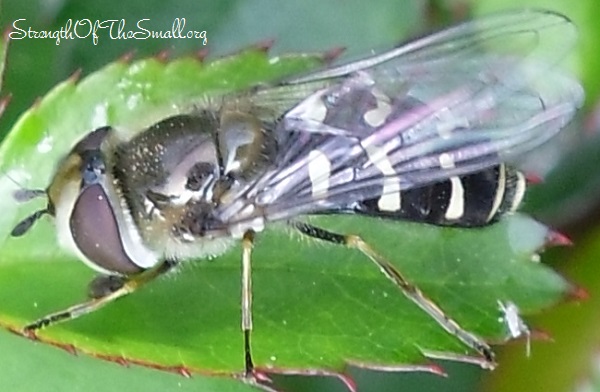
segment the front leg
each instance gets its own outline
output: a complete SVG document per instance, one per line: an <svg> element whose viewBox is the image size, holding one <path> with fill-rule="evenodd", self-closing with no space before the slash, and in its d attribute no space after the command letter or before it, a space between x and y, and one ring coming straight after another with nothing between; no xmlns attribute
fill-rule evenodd
<svg viewBox="0 0 600 392"><path fill-rule="evenodd" d="M91 300L75 305L63 310L45 316L25 326L22 330L29 335L37 330L56 324L77 318L81 316L95 311L103 307L117 299L136 291L138 288L160 276L172 269L177 263L171 260L166 260L152 268L130 277L119 279L113 279L109 277L104 277L100 279L95 279L90 286L90 292Z"/></svg>

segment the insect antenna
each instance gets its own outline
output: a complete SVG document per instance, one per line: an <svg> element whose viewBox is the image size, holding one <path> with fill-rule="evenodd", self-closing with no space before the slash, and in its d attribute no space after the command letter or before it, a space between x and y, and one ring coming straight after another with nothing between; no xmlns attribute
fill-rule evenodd
<svg viewBox="0 0 600 392"><path fill-rule="evenodd" d="M49 204L46 208L36 211L18 223L13 229L10 234L14 237L18 237L24 235L33 225L36 221L40 219L43 215L48 214L52 215L53 211ZM22 188L14 191L12 197L19 203L23 203L39 197L43 197L47 195L47 191L43 189L30 189ZM18 183L9 177L13 182Z"/></svg>
<svg viewBox="0 0 600 392"><path fill-rule="evenodd" d="M36 221L46 214L51 214L51 210L47 206L47 208L37 211L27 217L18 223L13 229L10 234L14 237L19 237L26 233L32 226Z"/></svg>
<svg viewBox="0 0 600 392"><path fill-rule="evenodd" d="M20 189L13 192L13 197L17 202L22 203L26 202L39 197L46 196L46 190L40 189Z"/></svg>

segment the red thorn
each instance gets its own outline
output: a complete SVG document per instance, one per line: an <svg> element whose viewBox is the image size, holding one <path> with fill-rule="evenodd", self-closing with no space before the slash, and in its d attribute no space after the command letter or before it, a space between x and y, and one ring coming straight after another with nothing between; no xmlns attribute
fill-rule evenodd
<svg viewBox="0 0 600 392"><path fill-rule="evenodd" d="M594 106L587 116L585 118L584 123L584 127L585 133L589 138L600 131L600 100Z"/></svg>
<svg viewBox="0 0 600 392"><path fill-rule="evenodd" d="M10 33L14 32L13 31L13 27L11 26L7 26L2 33L2 40L5 42L9 42L10 40Z"/></svg>
<svg viewBox="0 0 600 392"><path fill-rule="evenodd" d="M72 355L77 356L78 354L77 350L74 345L70 344L63 344L54 342L50 342L51 345L63 350Z"/></svg>
<svg viewBox="0 0 600 392"><path fill-rule="evenodd" d="M191 371L185 367L184 366L180 366L175 368L175 372L186 378L191 378L192 376Z"/></svg>
<svg viewBox="0 0 600 392"><path fill-rule="evenodd" d="M32 104L32 108L34 108L40 105L42 98L38 96L38 97L35 98Z"/></svg>
<svg viewBox="0 0 600 392"><path fill-rule="evenodd" d="M530 335L531 339L535 341L547 342L551 342L554 340L553 339L549 332L539 329L535 329L531 330Z"/></svg>
<svg viewBox="0 0 600 392"><path fill-rule="evenodd" d="M74 84L77 83L80 78L82 73L82 69L80 68L79 68L69 76L68 80L72 83Z"/></svg>
<svg viewBox="0 0 600 392"><path fill-rule="evenodd" d="M154 56L158 61L163 62L163 63L168 61L170 56L170 51L168 50L167 50L160 51L160 52Z"/></svg>
<svg viewBox="0 0 600 392"><path fill-rule="evenodd" d="M199 61L203 62L208 55L209 53L209 49L207 48L202 48L196 52L196 57Z"/></svg>
<svg viewBox="0 0 600 392"><path fill-rule="evenodd" d="M13 30L12 26L8 26L10 27L5 28L3 32L3 39L5 42L9 40L10 38L10 34Z"/></svg>
<svg viewBox="0 0 600 392"><path fill-rule="evenodd" d="M538 173L530 172L526 172L528 173L524 173L525 178L528 184L539 184L544 182L544 178Z"/></svg>
<svg viewBox="0 0 600 392"><path fill-rule="evenodd" d="M121 366L125 367L129 367L130 363L123 357L119 356L107 356L101 358L115 363Z"/></svg>
<svg viewBox="0 0 600 392"><path fill-rule="evenodd" d="M256 43L251 46L258 50L266 53L271 49L275 42L275 39L266 39Z"/></svg>
<svg viewBox="0 0 600 392"><path fill-rule="evenodd" d="M9 94L1 98L0 99L0 115L1 117L6 108L10 102L12 98L12 94L9 93Z"/></svg>
<svg viewBox="0 0 600 392"><path fill-rule="evenodd" d="M258 381L262 383L267 383L271 384L273 383L272 379L268 376L268 374L262 371L257 369L253 369L252 374L253 377Z"/></svg>
<svg viewBox="0 0 600 392"><path fill-rule="evenodd" d="M124 358L120 356L114 356L103 354L94 354L95 357L104 360L111 362L116 363L124 367L129 367L130 363Z"/></svg>
<svg viewBox="0 0 600 392"><path fill-rule="evenodd" d="M568 236L564 234L554 230L550 230L546 236L546 243L547 245L556 246L572 246L573 242Z"/></svg>
<svg viewBox="0 0 600 392"><path fill-rule="evenodd" d="M117 357L115 361L118 364L124 367L129 367L130 364L129 363L125 358L121 357Z"/></svg>
<svg viewBox="0 0 600 392"><path fill-rule="evenodd" d="M12 26L10 26L4 30L2 36L3 42L9 42L10 40L10 33L13 31Z"/></svg>
<svg viewBox="0 0 600 392"><path fill-rule="evenodd" d="M37 342L45 343L63 350L73 355L77 356L78 352L75 346L71 344L65 344L54 342L44 339L42 339L37 335L36 330L23 329L19 329L12 327L7 328L10 332Z"/></svg>
<svg viewBox="0 0 600 392"><path fill-rule="evenodd" d="M125 64L129 64L133 59L135 55L135 50L131 50L127 52L126 52L122 55L119 57L117 61Z"/></svg>
<svg viewBox="0 0 600 392"><path fill-rule="evenodd" d="M427 366L429 371L433 374L443 377L448 377L448 375L442 367L434 363L429 363Z"/></svg>
<svg viewBox="0 0 600 392"><path fill-rule="evenodd" d="M19 334L31 340L36 341L40 341L40 340L37 335L35 330L24 330L24 329L16 333L20 333Z"/></svg>
<svg viewBox="0 0 600 392"><path fill-rule="evenodd" d="M356 392L358 391L358 387L355 381L351 376L344 374L340 374L338 377L350 392Z"/></svg>
<svg viewBox="0 0 600 392"><path fill-rule="evenodd" d="M324 63L329 64L336 60L346 49L345 47L336 47L338 48L333 48L324 52L321 57Z"/></svg>
<svg viewBox="0 0 600 392"><path fill-rule="evenodd" d="M567 293L567 298L568 300L579 301L583 301L588 300L590 296L588 291L580 286L572 285L570 290Z"/></svg>

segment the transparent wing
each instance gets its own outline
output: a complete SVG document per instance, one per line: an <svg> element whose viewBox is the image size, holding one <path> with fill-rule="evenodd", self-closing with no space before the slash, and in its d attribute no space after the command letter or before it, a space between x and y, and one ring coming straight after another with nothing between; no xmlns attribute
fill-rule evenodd
<svg viewBox="0 0 600 392"><path fill-rule="evenodd" d="M238 198L256 206L269 219L285 219L298 214L335 209L353 202L426 185L452 176L470 173L507 161L541 144L558 132L572 117L584 99L580 84L556 70L555 66L574 43L576 30L570 21L562 15L546 11L530 10L501 14L463 24L423 38L385 53L288 81L278 88L259 92L254 99L270 103L274 101L289 103L301 96L305 98L284 115L276 130L280 151L275 167L256 182L239 191ZM235 219L242 206L225 206L221 212L224 219Z"/></svg>
<svg viewBox="0 0 600 392"><path fill-rule="evenodd" d="M485 52L488 56L492 53L504 57L515 57L517 62L524 58L536 58L551 66L563 58L573 45L577 38L576 28L568 18L563 15L547 10L526 9L515 11L499 13L452 27L414 41L382 54L289 80L288 84L297 84L341 77L362 70L384 70L384 74L397 73L393 78L407 79L413 76L412 71L421 76L433 74L448 67L465 70L473 66L480 73L482 69L481 53ZM384 68L379 67L386 63L391 63Z"/></svg>

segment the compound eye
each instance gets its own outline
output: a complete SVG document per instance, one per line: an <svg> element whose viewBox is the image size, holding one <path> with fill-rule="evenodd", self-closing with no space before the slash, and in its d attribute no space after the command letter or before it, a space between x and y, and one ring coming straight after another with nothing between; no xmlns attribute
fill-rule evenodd
<svg viewBox="0 0 600 392"><path fill-rule="evenodd" d="M70 228L75 243L80 251L92 262L103 270L125 274L133 274L143 270L129 258L123 245L118 224L112 207L104 190L100 184L95 184L83 188L74 206L70 219Z"/></svg>

